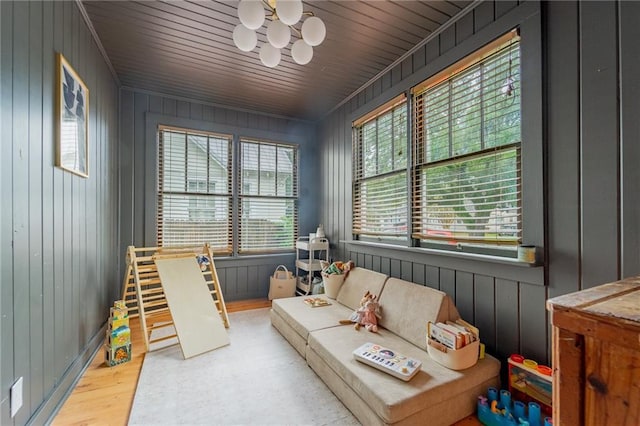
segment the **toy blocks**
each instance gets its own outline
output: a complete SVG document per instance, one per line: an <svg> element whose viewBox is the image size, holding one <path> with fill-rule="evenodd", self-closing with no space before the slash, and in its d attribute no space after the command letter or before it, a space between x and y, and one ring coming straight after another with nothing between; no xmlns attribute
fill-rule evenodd
<svg viewBox="0 0 640 426"><path fill-rule="evenodd" d="M129 325L128 311L124 301L120 300L115 302L113 307L110 310L110 315L106 334L105 355L105 363L110 367L127 362L131 360L131 335Z"/></svg>

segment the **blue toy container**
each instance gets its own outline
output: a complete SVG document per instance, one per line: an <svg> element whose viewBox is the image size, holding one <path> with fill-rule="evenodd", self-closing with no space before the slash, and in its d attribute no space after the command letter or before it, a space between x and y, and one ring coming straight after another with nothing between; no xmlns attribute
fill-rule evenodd
<svg viewBox="0 0 640 426"><path fill-rule="evenodd" d="M542 418L540 404L533 402L526 404L520 401L512 401L510 392L504 389L499 391L494 388L488 388L487 395L478 397L477 408L478 417L481 423L488 426L552 426L552 420L550 417Z"/></svg>

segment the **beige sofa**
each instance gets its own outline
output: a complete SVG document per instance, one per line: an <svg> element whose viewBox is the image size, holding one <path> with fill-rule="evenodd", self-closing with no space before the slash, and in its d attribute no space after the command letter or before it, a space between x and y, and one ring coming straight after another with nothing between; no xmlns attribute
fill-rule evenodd
<svg viewBox="0 0 640 426"><path fill-rule="evenodd" d="M427 321L438 322L460 318L457 310L446 293L362 268L354 268L344 281L336 300L329 299L331 306L312 308L299 297L272 300L271 323L306 360L308 364L363 425L449 425L475 412L477 396L485 394L489 386L499 387L500 362L488 355L471 368L459 371L450 370L433 361L427 352L425 336ZM376 343L422 361L421 371L407 383L355 360L351 352L366 342ZM371 333L362 328L358 332L350 325L339 325L339 320L348 318L357 307L366 290L379 295L382 316L379 333Z"/></svg>

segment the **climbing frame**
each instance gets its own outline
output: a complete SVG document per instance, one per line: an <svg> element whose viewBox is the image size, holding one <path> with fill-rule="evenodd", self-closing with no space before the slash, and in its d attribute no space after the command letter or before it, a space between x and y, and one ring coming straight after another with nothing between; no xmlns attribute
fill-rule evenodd
<svg viewBox="0 0 640 426"><path fill-rule="evenodd" d="M230 324L210 246L206 243L203 247L193 248L152 247L138 248L131 246L127 247L126 259L127 265L123 285L122 299L126 302L130 318L139 316L147 352L154 349L149 347L155 343L178 337L176 334L162 335L152 338L151 333L155 330L174 325L155 261L159 259L165 259L196 256L200 265L202 274L224 326L228 328ZM171 321L167 321L167 316L171 317Z"/></svg>

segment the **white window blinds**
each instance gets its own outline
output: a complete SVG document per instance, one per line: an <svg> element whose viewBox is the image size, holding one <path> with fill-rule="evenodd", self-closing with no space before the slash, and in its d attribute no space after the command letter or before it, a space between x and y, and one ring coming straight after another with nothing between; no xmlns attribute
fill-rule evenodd
<svg viewBox="0 0 640 426"><path fill-rule="evenodd" d="M239 253L291 251L294 247L298 231L298 151L297 146L247 139L240 139L239 175L239 206L240 212Z"/></svg>
<svg viewBox="0 0 640 426"><path fill-rule="evenodd" d="M485 245L515 245L521 240L522 230L520 153L521 135L520 46L516 34L509 34L484 49L482 55L476 54L472 60L466 59L463 65L457 64L444 75L439 75L414 90L413 106L414 118L413 204L412 211L413 238L421 240L443 240L450 243L471 243Z"/></svg>
<svg viewBox="0 0 640 426"><path fill-rule="evenodd" d="M184 130L161 127L159 133L158 178L158 246L194 246L209 243L215 253L232 253L231 211L232 199L231 173L232 167L231 148L232 136L189 132Z"/></svg>
<svg viewBox="0 0 640 426"><path fill-rule="evenodd" d="M353 234L363 236L391 239L407 239L407 202L408 198L407 179L407 111L406 98L402 95L374 113L354 123L353 132L353 162L354 168L353 195Z"/></svg>

